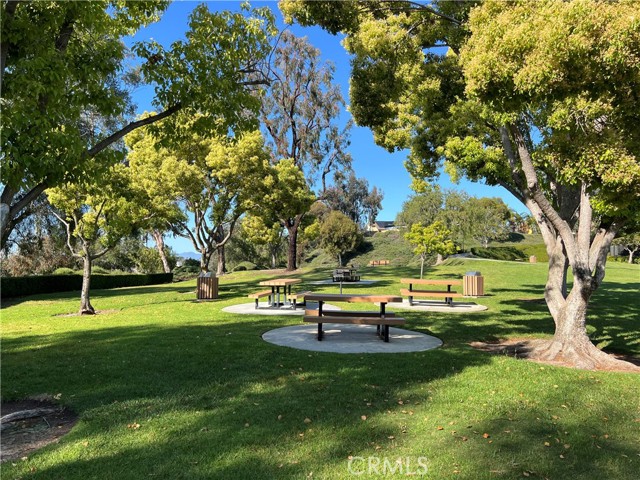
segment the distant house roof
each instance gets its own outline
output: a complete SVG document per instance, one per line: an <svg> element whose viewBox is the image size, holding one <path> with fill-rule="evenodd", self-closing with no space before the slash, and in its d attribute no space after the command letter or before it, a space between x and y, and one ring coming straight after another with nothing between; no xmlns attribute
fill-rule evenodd
<svg viewBox="0 0 640 480"><path fill-rule="evenodd" d="M394 227L394 222L392 221L376 221L375 224L379 229L388 229Z"/></svg>

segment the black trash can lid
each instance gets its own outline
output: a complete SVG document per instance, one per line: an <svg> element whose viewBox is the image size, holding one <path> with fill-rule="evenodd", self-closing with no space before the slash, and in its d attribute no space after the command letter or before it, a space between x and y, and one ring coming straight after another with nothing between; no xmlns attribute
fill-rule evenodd
<svg viewBox="0 0 640 480"><path fill-rule="evenodd" d="M465 276L481 276L481 272L479 271L469 271L465 273Z"/></svg>

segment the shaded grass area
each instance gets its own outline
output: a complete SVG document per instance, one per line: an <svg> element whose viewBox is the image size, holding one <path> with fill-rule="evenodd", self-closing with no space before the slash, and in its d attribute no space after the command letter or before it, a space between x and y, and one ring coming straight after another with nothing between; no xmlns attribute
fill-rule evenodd
<svg viewBox="0 0 640 480"><path fill-rule="evenodd" d="M637 439L640 435L640 379L632 374L582 372L489 355L468 347L470 341L550 335L553 325L542 299L546 271L543 264L455 260L425 273L428 278L455 278L469 270L482 271L487 296L477 300L490 310L467 315L403 312L408 328L440 337L445 347L422 353L347 355L300 351L264 343L260 335L271 329L300 323L300 318L226 314L220 310L227 305L248 302L246 296L266 274L262 272L241 272L223 278L218 302L195 302L195 282L94 292L94 307L113 312L93 317L61 317L55 315L77 311L78 300L73 294L27 297L2 308L2 399L15 399L43 393L61 394L61 401L80 414L81 421L67 437L22 461L3 465L3 478L309 478L352 478L367 465L352 458L400 459L406 470L394 472L400 477L426 457L427 478L634 478L640 465ZM640 270L637 266L611 265L605 286L596 294L589 314L593 341L611 350L640 355L640 307L636 299L640 286ZM345 293L399 292L399 278L417 276L416 268L363 267L362 278L379 280L374 286L345 285ZM332 268L302 271L305 283L328 278ZM334 292L338 286L301 285L299 289ZM358 478L381 478L373 472L365 472Z"/></svg>

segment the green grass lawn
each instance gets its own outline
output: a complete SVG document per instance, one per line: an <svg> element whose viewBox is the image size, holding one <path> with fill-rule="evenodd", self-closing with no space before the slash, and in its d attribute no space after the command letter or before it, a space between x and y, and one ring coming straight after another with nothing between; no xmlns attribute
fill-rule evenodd
<svg viewBox="0 0 640 480"><path fill-rule="evenodd" d="M542 298L547 265L458 259L426 272L427 278L458 276L471 269L484 274L487 311L464 315L403 312L408 328L440 337L444 347L423 353L346 355L301 351L267 344L260 335L273 328L301 323L300 316L236 316L220 311L224 306L244 302L265 274L245 271L222 278L220 301L195 303L195 282L92 292L94 307L109 312L93 317L58 316L78 310L77 294L42 295L5 303L2 310L2 398L9 401L39 394L61 394L60 401L81 415L72 433L24 460L2 465L2 478L100 479L181 478L187 479L364 478L402 477L427 472L422 478L491 479L510 478L632 479L640 472L640 376L632 374L579 371L486 354L468 347L468 341L551 335L552 322ZM606 283L596 294L590 310L590 333L595 343L608 350L640 356L640 267L614 263L608 266ZM372 286L348 286L345 291L356 293L399 293L401 277L418 275L416 268L376 267L362 270L364 278L381 280ZM304 271L305 282L327 277L330 269ZM337 291L335 287L302 286L315 291Z"/></svg>

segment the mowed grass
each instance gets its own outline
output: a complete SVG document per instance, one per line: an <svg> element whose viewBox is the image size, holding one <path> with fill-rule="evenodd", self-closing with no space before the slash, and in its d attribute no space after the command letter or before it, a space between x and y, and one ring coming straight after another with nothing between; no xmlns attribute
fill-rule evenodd
<svg viewBox="0 0 640 480"><path fill-rule="evenodd" d="M445 342L442 348L422 353L345 355L302 351L271 345L260 338L269 329L301 323L301 317L237 315L221 312L223 306L250 301L246 297L267 274L247 271L222 278L220 301L195 303L195 282L93 292L94 307L109 312L92 317L58 316L78 310L77 294L46 295L6 302L2 310L2 396L4 401L46 393L60 396L60 401L80 415L80 421L69 435L23 460L2 465L2 478L105 479L169 478L174 479L376 478L418 476L426 471L423 478L490 479L503 478L632 479L640 470L640 375L581 371L552 367L477 351L468 346L470 341L517 337L550 336L553 323L542 300L546 269L544 264L455 260L426 272L427 278L455 277L474 269L484 274L486 297L476 300L490 308L485 312L463 315L403 312L409 329L436 335ZM608 266L606 283L596 295L590 310L590 333L595 342L608 350L640 356L640 268L616 263ZM401 277L418 275L416 269L376 267L362 270L363 278L380 280L374 286L347 286L344 291L399 293ZM303 280L326 279L331 269L303 271ZM307 290L335 292L334 286L302 285Z"/></svg>

